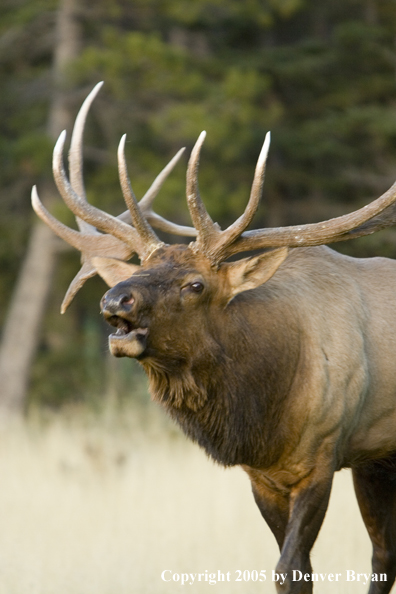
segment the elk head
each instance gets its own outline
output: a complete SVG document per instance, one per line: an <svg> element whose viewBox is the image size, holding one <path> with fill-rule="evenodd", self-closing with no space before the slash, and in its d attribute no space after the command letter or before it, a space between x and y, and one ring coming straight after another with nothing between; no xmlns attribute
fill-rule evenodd
<svg viewBox="0 0 396 594"><path fill-rule="evenodd" d="M124 153L125 135L121 140L118 152L120 182L128 211L116 218L87 203L82 178L82 136L87 112L100 87L98 84L85 101L76 120L69 157L71 181L66 176L62 160L65 133L61 134L54 150L53 167L56 184L65 202L76 216L80 232L68 228L52 217L40 202L35 187L32 194L33 209L59 235L82 252L83 266L67 293L62 308L63 312L86 278L98 272L112 288L101 301L103 315L117 330L110 338L110 351L116 356L162 358L166 351L168 362L173 352L176 365L189 354L182 344L198 349L197 340L203 327L216 328L218 312L229 308L235 297L268 281L286 258L289 248L319 245L365 235L395 223L394 204L396 197L396 185L370 204L350 214L315 224L246 231L257 209L261 196L270 137L267 135L257 163L249 202L243 215L224 231L210 218L200 197L197 178L200 152L206 133L200 135L190 157L187 173L187 201L194 228L182 227L164 220L151 210L151 204L161 184L180 156L180 151L157 178L139 204L134 196L128 176ZM167 246L158 238L149 222L163 230L197 237L190 245ZM266 248L262 254L233 262L225 261L237 253ZM136 252L141 260L141 267L125 263Z"/></svg>
<svg viewBox="0 0 396 594"><path fill-rule="evenodd" d="M189 165L187 191L191 215L198 231L197 240L188 246L184 245L167 246L151 235L150 252L141 255L142 266L138 267L108 258L94 258L93 263L99 273L109 285L114 287L102 299L102 312L109 323L117 327L117 332L110 336L110 351L117 356L160 358L164 354L169 362L172 352L178 361L189 356L192 347L196 354L200 334L205 327L215 328L216 311L223 310L237 294L256 287L270 278L286 257L288 248L283 247L265 253L259 256L232 263L222 262L227 253L227 248L249 223L257 207L260 197L269 143L268 135L257 166L249 204L246 211L239 221L223 232L212 222L199 197L196 174L201 146L205 135L202 134L192 154ZM147 234L147 224L131 194L125 166L122 141L119 153L119 164L121 184L136 229L140 229L141 236ZM175 335L175 327L181 328L179 335Z"/></svg>

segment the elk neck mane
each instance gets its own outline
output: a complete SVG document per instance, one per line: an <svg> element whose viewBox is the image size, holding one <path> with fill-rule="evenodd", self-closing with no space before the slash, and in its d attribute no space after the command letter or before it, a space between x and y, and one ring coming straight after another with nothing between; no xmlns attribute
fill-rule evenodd
<svg viewBox="0 0 396 594"><path fill-rule="evenodd" d="M196 442L216 461L225 466L245 464L255 468L270 465L280 455L285 436L283 419L286 399L301 363L300 342L296 325L291 322L286 329L280 320L286 316L277 303L277 292L271 281L257 289L237 296L227 307L221 320L217 320L217 326L213 325L209 343L202 345L197 344L191 359L176 358L171 362L168 352L166 360L152 357L140 361L149 378L150 392L154 400L161 404L189 438ZM267 337L257 341L257 325ZM257 347L252 355L251 345L256 343ZM261 369L261 374L257 377L257 366Z"/></svg>

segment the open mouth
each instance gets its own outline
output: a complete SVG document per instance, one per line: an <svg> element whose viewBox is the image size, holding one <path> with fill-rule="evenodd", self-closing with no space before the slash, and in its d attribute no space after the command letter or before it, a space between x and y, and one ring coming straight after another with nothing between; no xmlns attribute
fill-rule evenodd
<svg viewBox="0 0 396 594"><path fill-rule="evenodd" d="M146 340L148 333L148 328L141 327L137 327L127 320L118 316L113 316L107 320L109 323L117 328L116 332L109 336L109 346L112 354L117 357L121 357L126 356L134 358L139 357L144 351L146 347Z"/></svg>

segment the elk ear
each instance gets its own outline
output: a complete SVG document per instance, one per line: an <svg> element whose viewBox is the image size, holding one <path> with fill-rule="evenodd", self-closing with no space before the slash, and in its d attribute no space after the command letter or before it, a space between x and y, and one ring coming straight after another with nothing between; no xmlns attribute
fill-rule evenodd
<svg viewBox="0 0 396 594"><path fill-rule="evenodd" d="M223 264L222 268L224 267L231 290L230 300L236 295L242 292L255 288L269 280L273 276L288 254L288 247L282 247L264 253L257 256L246 258L236 262Z"/></svg>
<svg viewBox="0 0 396 594"><path fill-rule="evenodd" d="M128 279L136 272L140 270L140 266L127 263L118 259L103 257L93 257L91 261L97 272L108 285L108 286L112 287L119 283Z"/></svg>

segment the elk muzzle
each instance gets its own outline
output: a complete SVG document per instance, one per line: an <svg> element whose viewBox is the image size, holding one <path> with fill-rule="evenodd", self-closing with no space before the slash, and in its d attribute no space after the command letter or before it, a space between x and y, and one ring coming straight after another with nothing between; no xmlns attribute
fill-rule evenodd
<svg viewBox="0 0 396 594"><path fill-rule="evenodd" d="M111 354L117 357L126 357L136 358L142 355L146 348L146 343L148 332L148 327L143 327L139 323L136 311L136 300L134 295L128 290L121 290L116 286L105 294L101 301L101 312L108 323L118 329L117 331L109 336L109 347Z"/></svg>

